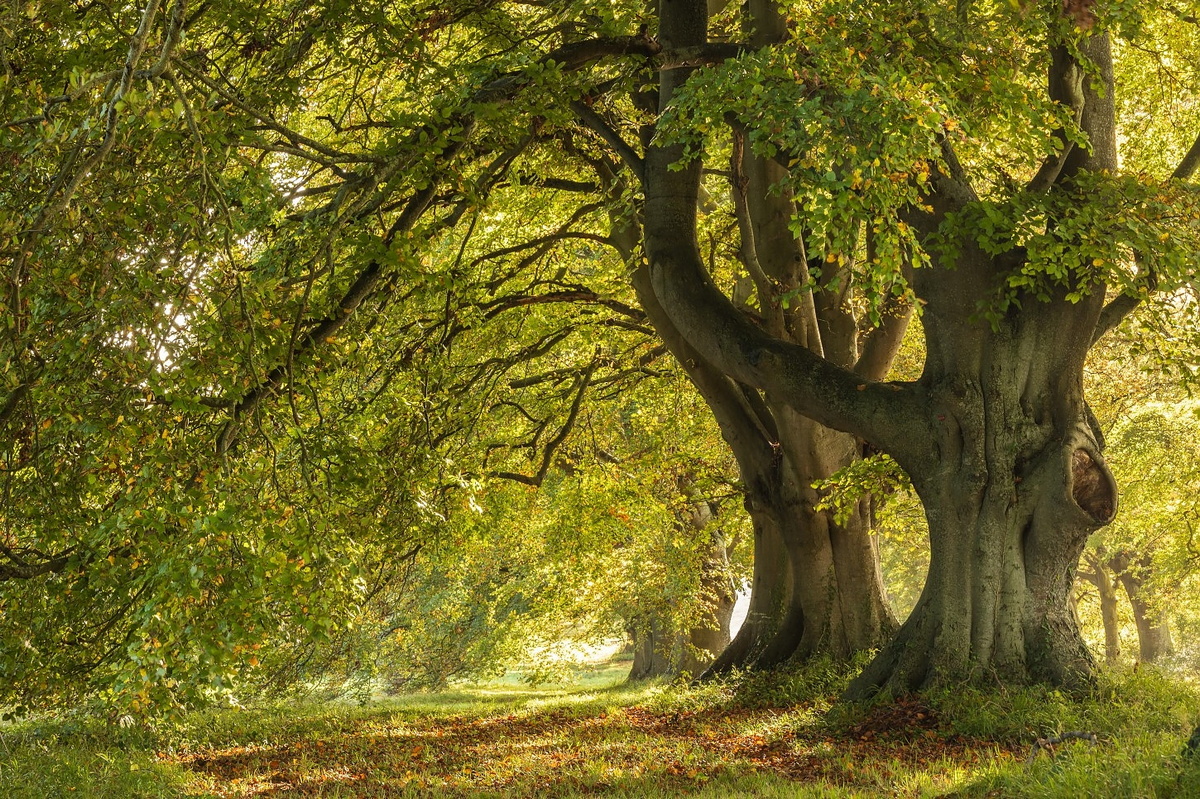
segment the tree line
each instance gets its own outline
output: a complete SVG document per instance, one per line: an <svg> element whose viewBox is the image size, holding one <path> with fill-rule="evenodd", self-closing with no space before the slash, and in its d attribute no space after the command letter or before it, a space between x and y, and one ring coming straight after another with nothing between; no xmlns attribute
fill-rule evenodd
<svg viewBox="0 0 1200 799"><path fill-rule="evenodd" d="M512 642L625 628L642 644L643 669L719 673L879 651L849 692L859 698L967 678L1087 685L1096 666L1079 627L1073 591L1081 555L1104 603L1114 574L1135 582L1152 543L1088 546L1117 516L1118 487L1106 454L1113 416L1084 382L1088 354L1114 346L1182 386L1194 375L1196 203L1195 20L1169 3L812 3L664 1L656 9L633 3L238 3L150 2L138 8L47 2L8 15L0 48L5 183L0 190L0 247L8 267L3 299L3 528L0 532L0 702L29 708L86 699L146 710L208 700L241 686L390 670L398 685L442 680L508 656ZM929 572L902 625L888 601L876 530L891 494L919 497L928 534ZM752 589L748 620L726 647L728 607L742 578Z"/></svg>

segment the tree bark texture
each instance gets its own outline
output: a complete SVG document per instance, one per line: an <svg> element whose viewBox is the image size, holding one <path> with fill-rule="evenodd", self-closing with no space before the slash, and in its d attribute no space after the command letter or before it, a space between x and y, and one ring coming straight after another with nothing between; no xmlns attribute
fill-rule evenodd
<svg viewBox="0 0 1200 799"><path fill-rule="evenodd" d="M925 505L931 537L931 565L925 589L913 613L896 637L850 689L861 696L885 685L903 691L924 687L934 677L952 679L987 676L1006 681L1037 679L1068 686L1086 678L1093 668L1069 602L1076 566L1089 533L1113 518L1117 493L1088 422L1081 389L1083 358L1086 352L1075 331L1090 328L1102 297L1072 305L1064 301L1003 324L999 333L969 322L957 303L944 309L932 291L926 317L928 361L920 386L932 426L934 449L914 462L902 461ZM1053 349L1037 346L1045 340L1062 344ZM972 271L964 262L959 274Z"/></svg>

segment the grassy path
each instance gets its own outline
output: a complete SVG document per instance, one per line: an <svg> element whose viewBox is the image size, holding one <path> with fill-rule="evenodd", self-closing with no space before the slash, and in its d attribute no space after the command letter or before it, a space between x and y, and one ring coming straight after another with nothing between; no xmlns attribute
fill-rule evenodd
<svg viewBox="0 0 1200 799"><path fill-rule="evenodd" d="M728 797L993 796L1200 796L1200 767L1177 757L1180 735L1199 708L1194 693L1180 686L1138 678L1085 702L1073 702L1051 692L1026 691L1000 695L965 690L871 707L834 706L832 684L754 682L697 689L616 686L588 690L504 688L397 698L361 706L335 704L193 714L178 725L150 732L71 729L65 721L0 734L0 784L9 799L79 796L133 799L138 797L675 796ZM1053 724L1098 730L1100 743L1067 743L1028 762L1035 737L1054 733Z"/></svg>
<svg viewBox="0 0 1200 799"><path fill-rule="evenodd" d="M617 692L577 704L548 703L537 707L504 706L428 716L405 709L380 709L317 735L299 729L296 736L274 735L268 744L205 749L176 757L175 761L198 776L196 784L219 796L390 796L436 792L442 796L599 794L615 791L633 795L669 796L693 792L738 795L769 790L792 796L799 785L820 786L823 795L876 795L882 790L911 794L949 789L983 761L1012 759L1013 754L996 744L941 731L933 711L916 703L895 707L841 730L828 729L811 707L780 709L685 709L653 702L626 707L604 699L644 698Z"/></svg>

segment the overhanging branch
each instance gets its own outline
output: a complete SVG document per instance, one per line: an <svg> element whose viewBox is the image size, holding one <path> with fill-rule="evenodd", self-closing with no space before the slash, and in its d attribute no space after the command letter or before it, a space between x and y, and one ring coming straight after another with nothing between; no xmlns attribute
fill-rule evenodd
<svg viewBox="0 0 1200 799"><path fill-rule="evenodd" d="M618 154L621 159L634 173L640 182L643 180L644 166L643 160L639 154L612 129L604 119L592 109L580 101L574 101L569 104L572 110L586 126L595 132Z"/></svg>
<svg viewBox="0 0 1200 799"><path fill-rule="evenodd" d="M1198 137L1172 174L1172 178L1183 180L1188 180L1194 175L1200 165L1200 137Z"/></svg>
<svg viewBox="0 0 1200 799"><path fill-rule="evenodd" d="M1130 315L1136 310L1147 297L1156 290L1158 282L1157 275L1152 272L1147 272L1144 279L1145 292L1137 295L1125 294L1118 295L1102 309L1093 332L1091 344L1094 344L1118 326Z"/></svg>
<svg viewBox="0 0 1200 799"><path fill-rule="evenodd" d="M598 364L594 362L579 376L575 395L566 420L559 432L545 447L538 471L533 476L503 471L488 472L488 476L503 479L507 479L536 487L540 487L552 463L555 452L567 438L575 424L582 406L584 396Z"/></svg>

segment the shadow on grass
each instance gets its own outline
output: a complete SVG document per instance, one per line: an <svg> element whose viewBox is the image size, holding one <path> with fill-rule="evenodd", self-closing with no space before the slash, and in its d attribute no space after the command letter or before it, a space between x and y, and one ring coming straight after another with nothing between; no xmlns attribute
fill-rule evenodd
<svg viewBox="0 0 1200 799"><path fill-rule="evenodd" d="M655 688L626 686L579 696L544 698L546 707L508 706L506 713L493 713L496 704L482 702L458 712L422 713L411 705L364 714L335 735L309 733L285 740L278 729L269 743L207 749L176 758L175 762L196 774L196 788L220 796L499 796L568 796L594 794L639 796L708 795L802 795L811 788L813 796L912 795L954 787L979 762L1006 755L989 742L946 735L925 706L914 704L904 713L888 710L889 715L840 730L827 728L822 713L802 704L788 708L713 707L694 709L663 701L633 702L654 699Z"/></svg>

